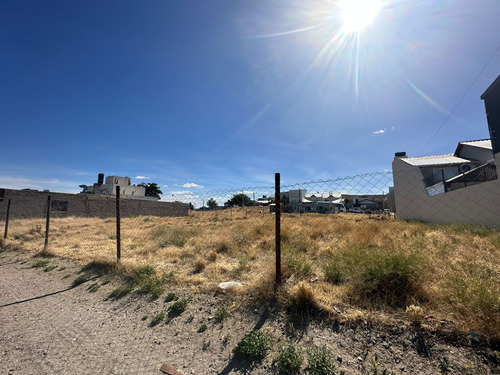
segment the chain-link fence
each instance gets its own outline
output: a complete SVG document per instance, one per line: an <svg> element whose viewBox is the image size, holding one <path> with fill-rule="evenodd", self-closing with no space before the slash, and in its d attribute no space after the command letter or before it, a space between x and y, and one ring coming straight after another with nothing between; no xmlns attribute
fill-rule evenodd
<svg viewBox="0 0 500 375"><path fill-rule="evenodd" d="M80 195L77 200L54 193L12 195L6 190L1 203L0 220L6 229L6 241L20 248L35 251L45 251L84 262L121 260L124 265L132 267L150 265L176 283L210 291L222 282L234 281L245 285L250 294L261 297L274 295L276 279L282 282L292 302L299 306L305 288L313 290L311 303L329 309L397 309L427 304L469 316L489 316L494 313L496 300L500 295L500 265L498 261L500 253L500 191L496 174L470 176L461 188L441 174L433 182L412 170L396 170L342 178L276 186L177 193L166 197L162 202L132 199L125 197ZM498 325L498 319L485 319L480 324ZM8 201L10 205L9 219L7 215Z"/></svg>

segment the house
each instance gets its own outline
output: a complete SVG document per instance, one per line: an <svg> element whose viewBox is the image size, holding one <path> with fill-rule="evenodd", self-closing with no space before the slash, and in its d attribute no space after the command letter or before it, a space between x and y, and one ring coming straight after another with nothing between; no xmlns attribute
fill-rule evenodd
<svg viewBox="0 0 500 375"><path fill-rule="evenodd" d="M405 152L397 152L392 164L394 184L394 196L397 218L407 220L419 220L443 223L464 223L496 227L500 227L500 181L497 176L500 169L500 75L490 86L481 97L485 102L490 139L485 139L459 142L454 152L450 154L418 157L407 157Z"/></svg>
<svg viewBox="0 0 500 375"><path fill-rule="evenodd" d="M116 187L120 187L120 194L127 198L147 199L156 200L159 198L145 196L145 188L141 186L131 186L131 182L130 177L107 176L104 184L104 173L98 173L98 181L91 186L83 185L78 186L83 189L82 190L81 194L91 194L112 195L116 195Z"/></svg>

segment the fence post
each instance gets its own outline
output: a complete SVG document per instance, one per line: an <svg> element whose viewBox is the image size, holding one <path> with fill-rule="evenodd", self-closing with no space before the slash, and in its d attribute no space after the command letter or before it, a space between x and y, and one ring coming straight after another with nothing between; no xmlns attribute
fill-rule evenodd
<svg viewBox="0 0 500 375"><path fill-rule="evenodd" d="M47 250L49 238L50 217L51 205L51 197L52 196L48 195L47 200L47 204L46 221L45 240L44 246L44 250Z"/></svg>
<svg viewBox="0 0 500 375"><path fill-rule="evenodd" d="M120 218L121 220L120 213L120 187L116 185L116 228L117 250L117 262L120 262L121 258L121 233Z"/></svg>
<svg viewBox="0 0 500 375"><path fill-rule="evenodd" d="M275 292L282 283L281 266L281 227L280 223L281 215L280 190L280 174L276 172L275 177L275 236L276 258L276 269Z"/></svg>
<svg viewBox="0 0 500 375"><path fill-rule="evenodd" d="M8 234L8 229L9 221L10 211L11 199L8 199L7 208L6 217L5 228L4 235L4 239L6 239Z"/></svg>

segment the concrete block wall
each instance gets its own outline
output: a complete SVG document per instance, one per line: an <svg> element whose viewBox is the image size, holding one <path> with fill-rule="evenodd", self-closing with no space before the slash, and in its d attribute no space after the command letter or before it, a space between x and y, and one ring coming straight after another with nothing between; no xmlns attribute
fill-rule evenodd
<svg viewBox="0 0 500 375"><path fill-rule="evenodd" d="M46 217L47 208L47 197L51 195L51 217L64 217L68 216L85 217L115 217L116 213L116 197L87 194L72 194L48 192L44 192L29 190L0 189L0 220L5 220L8 201L11 198L10 219ZM177 203L135 199L121 198L120 203L120 207L121 217L129 217L145 215L167 217L188 216L188 205L183 203Z"/></svg>

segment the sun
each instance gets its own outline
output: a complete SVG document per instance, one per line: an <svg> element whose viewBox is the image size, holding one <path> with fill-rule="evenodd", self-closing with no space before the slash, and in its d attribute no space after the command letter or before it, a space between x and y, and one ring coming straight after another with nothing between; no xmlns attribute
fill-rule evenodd
<svg viewBox="0 0 500 375"><path fill-rule="evenodd" d="M340 6L343 23L341 30L344 34L357 33L361 31L369 25L370 25L380 11L381 5L381 0L342 0Z"/></svg>

